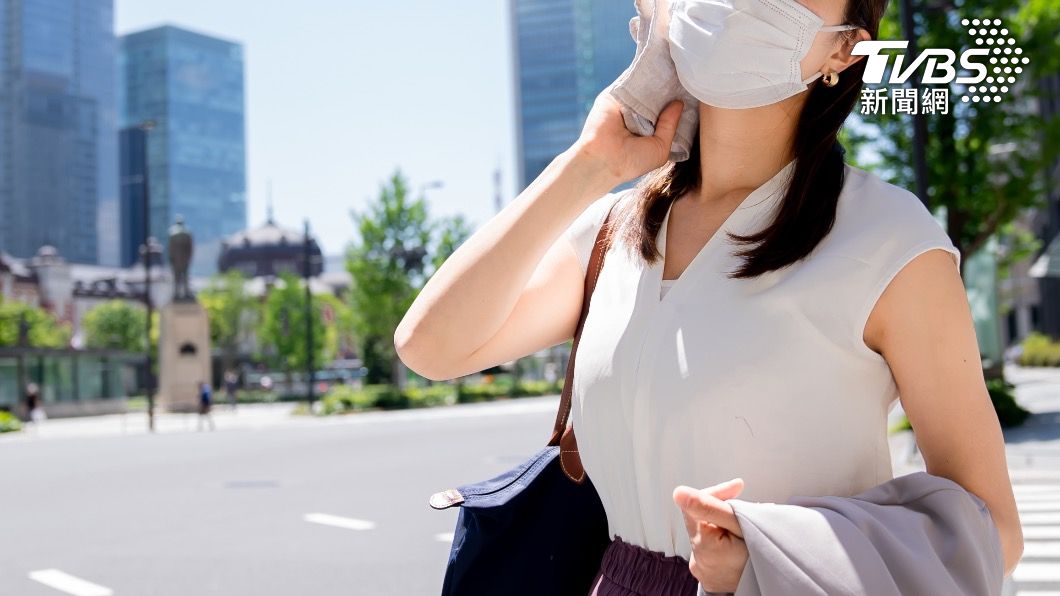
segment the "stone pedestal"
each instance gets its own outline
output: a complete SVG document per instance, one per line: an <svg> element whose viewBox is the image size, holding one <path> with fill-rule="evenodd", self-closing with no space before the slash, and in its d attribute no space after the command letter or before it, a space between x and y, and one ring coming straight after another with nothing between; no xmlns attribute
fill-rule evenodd
<svg viewBox="0 0 1060 596"><path fill-rule="evenodd" d="M210 334L207 313L199 303L192 301L174 301L162 308L160 313L158 406L162 411L175 412L190 412L198 410L200 387L201 382L211 382Z"/></svg>

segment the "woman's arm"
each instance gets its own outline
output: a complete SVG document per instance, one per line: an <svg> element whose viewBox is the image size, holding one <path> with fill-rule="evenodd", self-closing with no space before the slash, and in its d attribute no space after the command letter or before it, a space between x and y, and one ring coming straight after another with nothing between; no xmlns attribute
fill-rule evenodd
<svg viewBox="0 0 1060 596"><path fill-rule="evenodd" d="M914 430L929 473L950 479L985 501L999 531L1007 576L1014 570L1023 553L1023 535L1008 472L1003 435L985 384L976 335L965 289L953 257L943 250L929 250L914 259L897 274L881 295L866 325L864 339L867 345L884 356L894 375L904 409Z"/></svg>
<svg viewBox="0 0 1060 596"><path fill-rule="evenodd" d="M573 335L581 307L583 280L580 262L570 242L556 240L591 203L618 185L666 162L681 111L681 102L673 102L661 113L654 137L637 137L626 131L619 103L603 91L594 103L580 138L572 147L555 158L531 185L462 244L427 282L396 329L394 340L400 359L415 372L436 381L469 374L559 343Z"/></svg>
<svg viewBox="0 0 1060 596"><path fill-rule="evenodd" d="M575 147L557 156L531 185L462 244L427 282L395 331L395 345L403 362L419 374L438 381L465 375L555 344L572 335L580 310L582 278L580 266L572 247L560 235L593 200L607 193L615 185L607 173L599 170Z"/></svg>

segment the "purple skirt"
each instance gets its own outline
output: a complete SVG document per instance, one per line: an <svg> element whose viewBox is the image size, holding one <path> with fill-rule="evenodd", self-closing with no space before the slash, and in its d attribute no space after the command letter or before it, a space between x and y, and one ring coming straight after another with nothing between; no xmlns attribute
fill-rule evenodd
<svg viewBox="0 0 1060 596"><path fill-rule="evenodd" d="M616 535L605 551L599 572L593 582L593 589L589 596L696 596L698 588L698 581L691 573L688 560L678 555L666 556L663 552L649 550L626 542Z"/></svg>

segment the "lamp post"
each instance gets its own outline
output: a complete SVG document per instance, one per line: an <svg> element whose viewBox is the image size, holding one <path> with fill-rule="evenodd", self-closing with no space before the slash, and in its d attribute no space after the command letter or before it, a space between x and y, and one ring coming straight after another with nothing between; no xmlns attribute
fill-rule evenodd
<svg viewBox="0 0 1060 596"><path fill-rule="evenodd" d="M304 315L306 323L306 344L307 356L306 360L307 386L306 397L311 412L315 396L314 395L315 372L313 330L313 311L312 294L310 286L310 280L312 276L313 265L319 263L320 259L319 255L312 254L312 247L309 229L309 221L305 218L304 223L303 254L303 276L305 288L305 311Z"/></svg>
<svg viewBox="0 0 1060 596"><path fill-rule="evenodd" d="M146 311L145 339L146 343L146 385L145 390L147 399L148 429L153 432L155 428L154 419L154 393L153 354L151 343L151 336L153 313L153 309L151 273L151 263L162 254L162 246L150 235L141 247L141 254L144 260L145 287L144 296Z"/></svg>
<svg viewBox="0 0 1060 596"><path fill-rule="evenodd" d="M143 201L143 219L142 232L144 241L140 248L141 254L144 260L145 289L144 296L146 311L146 360L146 385L145 390L147 399L148 427L151 432L155 432L154 415L154 385L153 381L151 336L153 307L151 295L151 267L154 256L161 253L161 245L150 235L150 220L149 153L148 147L150 132L157 124L154 120L149 119L139 123L138 128L144 132L142 152L143 174L141 178Z"/></svg>

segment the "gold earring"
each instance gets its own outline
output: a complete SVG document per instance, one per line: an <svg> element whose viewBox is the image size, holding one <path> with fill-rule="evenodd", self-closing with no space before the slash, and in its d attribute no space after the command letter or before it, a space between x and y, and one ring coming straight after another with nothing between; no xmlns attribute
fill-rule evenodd
<svg viewBox="0 0 1060 596"><path fill-rule="evenodd" d="M831 71L823 77L823 82L825 86L830 87L834 87L838 83L839 77L838 72L834 71Z"/></svg>

